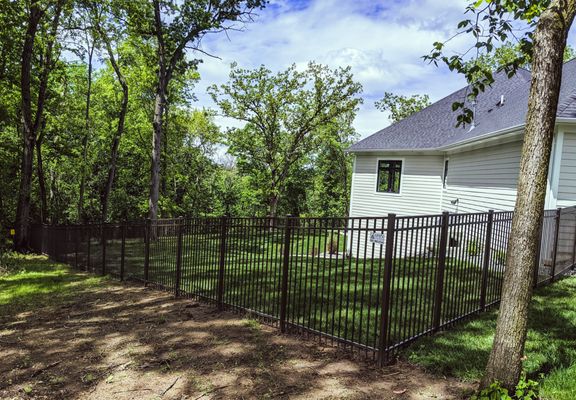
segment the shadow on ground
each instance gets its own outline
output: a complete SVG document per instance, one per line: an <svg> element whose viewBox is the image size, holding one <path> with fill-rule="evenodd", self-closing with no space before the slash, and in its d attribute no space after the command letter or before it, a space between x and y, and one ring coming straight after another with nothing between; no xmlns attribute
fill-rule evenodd
<svg viewBox="0 0 576 400"><path fill-rule="evenodd" d="M215 308L189 300L175 300L170 295L133 285L106 282L84 287L69 298L52 302L46 295L43 307L6 314L0 318L0 398L69 399L201 399L295 398L398 399L459 398L470 387L456 381L432 377L408 364L400 364L382 369L359 362L351 361L333 348L323 347L295 336L280 335L275 329L227 312L218 312ZM74 279L63 279L68 283L91 278L87 275L75 274Z"/></svg>

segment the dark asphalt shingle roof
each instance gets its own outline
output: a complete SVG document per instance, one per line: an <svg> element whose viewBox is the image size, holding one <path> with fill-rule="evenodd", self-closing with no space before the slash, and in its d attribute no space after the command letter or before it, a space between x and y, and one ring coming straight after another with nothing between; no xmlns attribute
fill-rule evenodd
<svg viewBox="0 0 576 400"><path fill-rule="evenodd" d="M463 127L456 127L458 111L452 112L452 104L457 101L464 101L468 88L462 88L419 112L379 131L351 146L349 151L434 149L462 142L494 132L523 124L526 116L531 76L529 71L521 69L510 79L503 73L496 73L494 84L478 96L475 115L475 128L470 131L470 125ZM576 118L576 59L564 64L561 90L557 116L565 118ZM498 106L502 95L505 97L504 105Z"/></svg>

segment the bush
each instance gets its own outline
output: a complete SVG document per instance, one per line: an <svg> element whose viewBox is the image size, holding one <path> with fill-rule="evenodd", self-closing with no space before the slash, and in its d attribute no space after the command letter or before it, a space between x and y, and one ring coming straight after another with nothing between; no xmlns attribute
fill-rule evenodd
<svg viewBox="0 0 576 400"><path fill-rule="evenodd" d="M493 383L487 388L472 396L470 400L535 400L539 399L539 386L538 382L528 379L527 381L525 373L523 374L512 395L510 395L508 390L501 387L501 384L497 381Z"/></svg>

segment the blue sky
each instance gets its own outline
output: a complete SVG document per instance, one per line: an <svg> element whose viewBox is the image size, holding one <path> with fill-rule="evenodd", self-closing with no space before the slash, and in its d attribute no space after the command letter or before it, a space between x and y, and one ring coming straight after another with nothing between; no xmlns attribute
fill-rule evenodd
<svg viewBox="0 0 576 400"><path fill-rule="evenodd" d="M455 33L458 22L464 19L464 9L470 2L466 0L271 0L267 8L258 12L254 22L245 26L244 31L206 36L202 44L204 50L222 59L212 59L205 57L199 68L202 79L196 89L199 107L217 108L206 93L207 85L226 83L231 63L235 61L243 68L255 68L262 64L273 70L285 69L293 63L304 67L311 60L333 67L350 65L357 81L363 85L364 102L358 114L354 125L361 138L365 137L389 125L387 115L377 110L373 104L387 91L405 95L426 93L435 101L464 86L466 81L457 74L424 62L422 56L429 53L434 41L444 41ZM470 48L470 38L459 37L450 42L449 50L453 52L460 52ZM237 121L219 117L217 121L222 127L239 125ZM573 34L568 41L574 46Z"/></svg>
<svg viewBox="0 0 576 400"><path fill-rule="evenodd" d="M254 22L246 26L242 32L230 32L228 36L220 34L206 36L202 44L203 49L212 54L219 56L222 60L205 58L199 68L202 79L196 90L198 98L197 106L215 108L213 102L206 94L206 86L226 82L230 65L234 60L243 68L256 68L262 63L273 70L284 69L293 63L304 65L309 61L314 61L334 67L350 65L357 81L364 86L364 102L356 118L355 127L362 138L390 124L387 115L375 109L374 104L386 91L402 94L428 93L434 101L463 86L465 82L461 77L442 68L437 68L424 62L421 57L429 52L434 41L445 39L453 34L457 24L463 17L463 12L467 2L462 0L408 0L404 1L358 0L272 0L267 8L258 12ZM220 117L216 121L223 126L235 126L237 122ZM466 46L457 39L452 46L457 50Z"/></svg>

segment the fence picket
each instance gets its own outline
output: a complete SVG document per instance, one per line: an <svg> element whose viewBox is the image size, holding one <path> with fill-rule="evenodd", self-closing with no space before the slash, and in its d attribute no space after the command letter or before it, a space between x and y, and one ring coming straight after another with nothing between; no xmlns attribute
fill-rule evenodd
<svg viewBox="0 0 576 400"><path fill-rule="evenodd" d="M551 276L550 280L553 281L555 278L556 265L557 261L559 237L560 228L561 220L561 216L562 208L557 208L555 218L556 223L553 248L552 264L551 269Z"/></svg>
<svg viewBox="0 0 576 400"><path fill-rule="evenodd" d="M487 224L486 229L485 244L483 262L483 268L481 285L480 306L480 310L485 310L486 306L486 295L488 283L488 277L491 251L494 210L489 210Z"/></svg>
<svg viewBox="0 0 576 400"><path fill-rule="evenodd" d="M439 329L441 322L442 305L444 290L444 282L446 258L448 244L449 212L443 212L441 222L441 234L438 252L439 252L438 259L438 268L436 276L435 297L434 306L433 329L435 332Z"/></svg>
<svg viewBox="0 0 576 400"><path fill-rule="evenodd" d="M226 255L226 251L227 233L229 222L229 216L224 216L220 219L221 227L220 237L219 260L218 289L217 300L219 309L222 310L223 308L224 284L225 265Z"/></svg>
<svg viewBox="0 0 576 400"><path fill-rule="evenodd" d="M424 335L496 304L502 287L504 262L513 212L490 212L486 213L407 216L332 218L297 218L292 216L276 219L219 217L150 221L145 223L97 224L66 226L35 226L33 245L54 259L78 266L83 256L86 267L96 273L116 272L117 238L121 235L119 280L143 274L145 284L172 291L177 296L185 294L212 301L222 310L225 306L255 315L279 326L281 331L293 330L320 337L371 356L378 364L383 365L396 349ZM540 263L548 266L552 256L551 281L576 262L576 228L575 207L566 209L546 212L540 230L542 257L538 256L534 280L536 285ZM97 249L100 240L102 254L92 248L92 235ZM97 266L101 257L101 271Z"/></svg>
<svg viewBox="0 0 576 400"><path fill-rule="evenodd" d="M292 217L291 215L287 215L285 219L285 231L283 249L282 279L281 287L280 310L280 329L282 333L286 333L286 318L287 314L288 292L288 285L290 257L291 239Z"/></svg>
<svg viewBox="0 0 576 400"><path fill-rule="evenodd" d="M390 300L392 276L394 248L395 240L396 214L388 214L387 223L385 249L385 253L384 274L380 314L381 316L378 352L378 363L381 367L385 364L388 353L387 351L389 344L389 329L390 307Z"/></svg>

